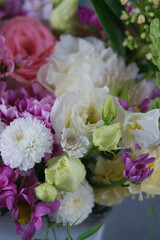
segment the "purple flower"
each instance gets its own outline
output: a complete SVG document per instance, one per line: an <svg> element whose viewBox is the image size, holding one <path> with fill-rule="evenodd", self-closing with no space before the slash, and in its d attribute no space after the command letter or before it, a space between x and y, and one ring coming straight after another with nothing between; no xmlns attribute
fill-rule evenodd
<svg viewBox="0 0 160 240"><path fill-rule="evenodd" d="M125 168L123 171L123 173L124 177L129 179L130 181L139 183L144 181L146 178L150 177L154 170L155 169L150 170L150 169L151 168L147 167L147 164L151 163L155 161L155 157L149 158L148 159L149 155L148 153L144 154L141 155L132 161L131 158L130 154L127 152L126 152L122 154L121 160L125 167Z"/></svg>
<svg viewBox="0 0 160 240"><path fill-rule="evenodd" d="M122 107L126 110L132 112L136 111L135 110L135 107L129 107L127 102L124 100L119 99L119 102Z"/></svg>
<svg viewBox="0 0 160 240"><path fill-rule="evenodd" d="M34 97L34 98L28 93L26 89L22 88L14 90L9 90L3 91L5 87L5 83L3 81L3 83L0 87L0 117L1 121L8 125L15 119L20 118L26 118L28 117L35 118L43 122L47 128L50 128L52 132L54 141L53 150L52 154L46 154L43 160L46 162L49 159L53 157L58 156L62 154L62 149L58 140L55 133L50 120L50 113L56 99L55 95L50 95L44 91L42 87L37 83L32 84L32 90Z"/></svg>
<svg viewBox="0 0 160 240"><path fill-rule="evenodd" d="M22 10L23 2L22 0L15 0L9 1L7 0L4 5L3 5L1 9L2 9L3 15L5 17L14 17L20 15L25 15L25 13L23 9Z"/></svg>
<svg viewBox="0 0 160 240"><path fill-rule="evenodd" d="M5 12L0 10L0 19L1 19L6 15Z"/></svg>
<svg viewBox="0 0 160 240"><path fill-rule="evenodd" d="M18 67L28 67L34 62L30 59L29 55L21 56L23 55L17 54L16 54L15 58L15 62Z"/></svg>
<svg viewBox="0 0 160 240"><path fill-rule="evenodd" d="M101 31L102 29L101 23L100 23L98 18L95 12L91 10L90 9L85 7L79 6L78 13L79 21L84 24L89 24L96 28L97 29Z"/></svg>
<svg viewBox="0 0 160 240"><path fill-rule="evenodd" d="M25 0L23 7L23 10L27 13L25 14L29 17L34 17L45 20L48 20L49 16L53 9L53 5L50 0Z"/></svg>
<svg viewBox="0 0 160 240"><path fill-rule="evenodd" d="M18 178L18 173L12 169L8 166L4 165L6 164L1 163L0 166L0 208L5 207L7 207L10 211L13 207L14 202L15 204L15 197L17 194L17 187L15 184Z"/></svg>
<svg viewBox="0 0 160 240"><path fill-rule="evenodd" d="M133 6L132 6L127 3L126 2L125 7L128 8L128 13L132 12L133 10Z"/></svg>
<svg viewBox="0 0 160 240"><path fill-rule="evenodd" d="M14 62L10 59L8 57L8 51L4 49L5 43L5 39L1 34L0 37L0 78L3 78L12 74L14 70Z"/></svg>
<svg viewBox="0 0 160 240"><path fill-rule="evenodd" d="M47 215L53 212L58 210L60 206L60 202L56 200L53 202L37 202L38 200L34 194L34 190L38 183L38 180L35 174L34 170L33 170L27 180L27 177L24 177L20 187L20 191L16 198L16 203L13 209L12 210L12 216L15 222L17 235L18 234L22 234L23 230L25 232L23 234L22 240L28 240L32 239L33 235L34 235L35 231L40 229L42 225L42 221L41 217L45 215ZM24 229L23 224L27 224L26 223L28 224L27 228L25 230Z"/></svg>
<svg viewBox="0 0 160 240"><path fill-rule="evenodd" d="M139 108L142 113L146 113L148 110L152 101L151 99L147 98L143 100L143 101L139 106Z"/></svg>
<svg viewBox="0 0 160 240"><path fill-rule="evenodd" d="M6 60L1 60L0 63L0 78L3 78L12 74L14 70L14 62L10 59L4 59Z"/></svg>

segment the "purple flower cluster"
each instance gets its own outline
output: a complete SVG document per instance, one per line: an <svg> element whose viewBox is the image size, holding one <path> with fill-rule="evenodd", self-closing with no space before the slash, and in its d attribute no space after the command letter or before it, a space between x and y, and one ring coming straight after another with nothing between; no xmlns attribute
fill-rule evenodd
<svg viewBox="0 0 160 240"><path fill-rule="evenodd" d="M153 157L149 158L148 159L149 155L148 153L140 155L140 156L133 160L131 160L131 157L129 153L128 152L124 152L122 155L121 159L123 164L124 164L125 168L123 172L124 177L129 179L130 181L139 183L144 181L146 178L150 177L154 170L155 169L149 169L151 168L147 167L147 164L151 163L155 161L155 158Z"/></svg>
<svg viewBox="0 0 160 240"><path fill-rule="evenodd" d="M38 185L38 180L35 174L34 170L32 170L29 177L30 178L24 177L19 190L19 194L16 195L13 202L14 204L12 210L12 216L15 222L17 235L18 234L22 234L23 230L24 231L23 235L22 240L28 240L32 239L36 229L38 230L40 229L42 225L42 221L41 217L45 215L47 215L53 212L58 210L60 206L60 202L56 200L53 202L48 203L46 202L39 202L37 203L38 200L35 195L34 192L35 187ZM28 223L26 230L22 224L26 224L24 223Z"/></svg>
<svg viewBox="0 0 160 240"><path fill-rule="evenodd" d="M1 121L8 125L15 119L22 118L26 118L28 117L35 118L43 122L47 128L50 128L53 134L54 143L53 148L53 150L52 154L45 154L44 160L45 162L52 157L61 155L63 152L57 137L51 124L50 117L50 113L53 105L56 99L56 95L50 95L45 93L44 89L37 83L32 84L32 90L33 94L30 94L27 90L23 88L12 90L5 90L5 84L4 82L0 82L0 117ZM33 95L34 97L31 96Z"/></svg>
<svg viewBox="0 0 160 240"><path fill-rule="evenodd" d="M102 29L101 23L100 23L98 18L95 12L91 10L88 8L80 6L78 10L78 13L79 21L84 24L89 24L96 28L97 29L101 31Z"/></svg>
<svg viewBox="0 0 160 240"><path fill-rule="evenodd" d="M8 51L4 49L5 45L5 38L2 36L0 36L0 78L3 78L12 74L14 70L14 62L10 59L8 57Z"/></svg>
<svg viewBox="0 0 160 240"><path fill-rule="evenodd" d="M1 91L0 96L0 117L2 121L8 125L15 119L20 118L24 118L29 117L36 118L44 122L44 123L47 128L51 128L50 115L51 109L55 101L56 97L54 96L48 95L40 99L38 99L40 95L41 94L37 92L37 98L35 98L31 97L27 90L23 88L19 88L21 89ZM35 91L39 91L36 88Z"/></svg>
<svg viewBox="0 0 160 240"><path fill-rule="evenodd" d="M6 207L10 210L12 209L15 201L15 197L17 194L17 187L15 183L17 181L18 177L18 173L12 169L8 166L4 165L6 164L1 163L0 166L0 208Z"/></svg>

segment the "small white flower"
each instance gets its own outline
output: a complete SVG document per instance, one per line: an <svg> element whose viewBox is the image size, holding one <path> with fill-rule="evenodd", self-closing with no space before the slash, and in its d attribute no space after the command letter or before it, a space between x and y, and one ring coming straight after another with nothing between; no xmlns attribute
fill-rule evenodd
<svg viewBox="0 0 160 240"><path fill-rule="evenodd" d="M160 1L160 0L153 0L153 3L158 5Z"/></svg>
<svg viewBox="0 0 160 240"><path fill-rule="evenodd" d="M123 20L127 20L128 18L128 14L124 11L122 11L121 19Z"/></svg>
<svg viewBox="0 0 160 240"><path fill-rule="evenodd" d="M145 21L145 16L141 14L142 15L139 15L137 23L140 24L144 23Z"/></svg>
<svg viewBox="0 0 160 240"><path fill-rule="evenodd" d="M84 180L82 184L79 185L77 189L73 193L67 192L60 192L59 195L58 199L61 203L61 205L58 211L52 214L50 214L50 217L51 221L55 221L57 223L63 223L63 225L66 225L67 223L72 224L76 222L76 225L82 223L88 216L91 212L94 205L94 196L92 187L90 186L86 180Z"/></svg>
<svg viewBox="0 0 160 240"><path fill-rule="evenodd" d="M78 158L79 158L83 157L85 153L86 153L88 149L87 149L89 145L89 141L87 137L83 136L78 136L75 131L74 129L64 128L62 133L61 136L61 145L63 149L63 151L67 153L70 156L74 156Z"/></svg>
<svg viewBox="0 0 160 240"><path fill-rule="evenodd" d="M6 165L10 165L11 168L18 168L22 171L26 171L31 168L33 168L35 164L41 162L42 157L44 157L44 153L51 153L51 147L53 143L53 137L50 130L45 127L43 123L36 119L28 118L22 118L16 119L8 126L3 131L1 135L0 143L0 147L1 155L3 160Z"/></svg>
<svg viewBox="0 0 160 240"><path fill-rule="evenodd" d="M152 53L147 53L146 55L146 59L149 60L153 59L152 58Z"/></svg>
<svg viewBox="0 0 160 240"><path fill-rule="evenodd" d="M127 0L121 0L121 4L124 5L129 1Z"/></svg>

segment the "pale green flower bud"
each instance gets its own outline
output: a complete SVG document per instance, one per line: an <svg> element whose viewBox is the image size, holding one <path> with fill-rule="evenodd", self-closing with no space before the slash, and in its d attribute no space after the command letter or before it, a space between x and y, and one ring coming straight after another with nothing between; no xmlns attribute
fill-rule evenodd
<svg viewBox="0 0 160 240"><path fill-rule="evenodd" d="M54 8L50 15L49 20L53 28L56 30L64 32L71 32L75 27L78 21L76 21L75 16L78 9L78 0L64 0L55 8Z"/></svg>
<svg viewBox="0 0 160 240"><path fill-rule="evenodd" d="M93 144L99 148L99 150L104 151L108 151L120 149L117 146L122 136L122 125L120 123L116 123L116 124L109 125L107 126L103 126L97 129L93 132Z"/></svg>
<svg viewBox="0 0 160 240"><path fill-rule="evenodd" d="M81 184L85 177L86 173L85 167L84 166L79 159L73 156L71 157L64 155L64 156L52 158L47 163L48 166L46 170L45 169L45 174L46 182L47 182L54 185L57 189L70 192L74 192L78 186L80 184Z"/></svg>
<svg viewBox="0 0 160 240"><path fill-rule="evenodd" d="M54 7L55 7L63 1L64 0L49 0L53 3Z"/></svg>
<svg viewBox="0 0 160 240"><path fill-rule="evenodd" d="M115 119L117 111L116 107L113 100L112 96L109 95L107 98L107 99L102 108L102 117L105 124L105 125L109 125L111 121L113 121Z"/></svg>
<svg viewBox="0 0 160 240"><path fill-rule="evenodd" d="M35 191L35 194L37 198L43 201L49 202L53 202L57 196L58 194L58 193L55 187L52 185L48 183L44 183L42 184L41 184L37 187L36 187L34 191Z"/></svg>

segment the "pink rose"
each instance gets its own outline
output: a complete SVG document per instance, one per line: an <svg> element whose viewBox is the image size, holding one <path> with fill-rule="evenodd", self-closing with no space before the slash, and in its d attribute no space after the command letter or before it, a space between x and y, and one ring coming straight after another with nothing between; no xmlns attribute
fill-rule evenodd
<svg viewBox="0 0 160 240"><path fill-rule="evenodd" d="M13 18L4 22L4 23L0 29L0 34L6 38L6 43L5 47L9 53L9 57L14 60L15 56L17 53L23 56L29 55L32 62L30 66L22 68L14 72L13 77L17 80L23 82L32 82L36 80L36 76L39 69L42 65L46 63L46 59L53 51L54 44L55 46L56 39L49 30L49 29L44 26L38 19L25 17L20 16L20 17Z"/></svg>

